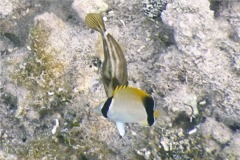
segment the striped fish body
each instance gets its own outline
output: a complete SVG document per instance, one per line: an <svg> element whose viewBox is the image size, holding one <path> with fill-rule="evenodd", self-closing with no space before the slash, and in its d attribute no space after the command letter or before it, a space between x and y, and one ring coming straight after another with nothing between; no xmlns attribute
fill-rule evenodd
<svg viewBox="0 0 240 160"><path fill-rule="evenodd" d="M117 86L123 85L127 85L128 84L127 79L127 66L125 58L123 52L121 48L115 39L106 31L104 23L100 14L94 13L89 13L86 17L85 21L88 26L93 29L101 33L103 43L104 57L103 65L101 70L103 83L107 97L111 97L113 94L113 92Z"/></svg>

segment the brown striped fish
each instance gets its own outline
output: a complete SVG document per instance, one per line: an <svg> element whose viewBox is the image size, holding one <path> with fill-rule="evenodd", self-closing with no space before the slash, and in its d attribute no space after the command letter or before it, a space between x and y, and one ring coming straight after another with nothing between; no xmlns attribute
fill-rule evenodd
<svg viewBox="0 0 240 160"><path fill-rule="evenodd" d="M104 22L101 15L97 13L90 13L86 15L85 21L88 26L94 30L98 31L101 35L103 43L104 59L101 71L103 83L107 97L111 97L113 95L113 91L115 90L117 86L127 85L128 84L127 77L128 79L127 72L127 66L125 58L123 52L121 48L117 42L113 37L113 36L108 33L105 28Z"/></svg>

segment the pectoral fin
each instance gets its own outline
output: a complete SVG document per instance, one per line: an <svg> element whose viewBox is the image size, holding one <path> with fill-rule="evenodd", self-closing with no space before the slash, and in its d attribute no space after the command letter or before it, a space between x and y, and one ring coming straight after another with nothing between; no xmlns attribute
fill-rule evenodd
<svg viewBox="0 0 240 160"><path fill-rule="evenodd" d="M119 134L123 137L125 134L125 123L120 122L116 122L117 128L119 132Z"/></svg>

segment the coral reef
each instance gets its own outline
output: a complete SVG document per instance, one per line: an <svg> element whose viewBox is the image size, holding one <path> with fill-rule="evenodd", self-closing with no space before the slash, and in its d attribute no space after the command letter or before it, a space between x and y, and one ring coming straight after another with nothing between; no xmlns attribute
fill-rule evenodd
<svg viewBox="0 0 240 160"><path fill-rule="evenodd" d="M240 96L239 25L239 3L234 1L155 0L137 1L90 1L86 4L84 0L62 1L37 1L33 3L29 0L20 1L16 0L3 0L0 9L0 103L0 159L127 159L239 159L240 144L239 139L240 117L239 106ZM142 127L136 124L128 124L125 138L119 137L115 124L94 113L94 109L106 98L99 71L101 64L102 52L99 48L99 34L89 29L84 23L85 15L89 12L103 12L106 27L123 48L128 66L129 85L143 89L153 96L156 102L156 109L162 109L166 112L164 117L157 120L153 127Z"/></svg>

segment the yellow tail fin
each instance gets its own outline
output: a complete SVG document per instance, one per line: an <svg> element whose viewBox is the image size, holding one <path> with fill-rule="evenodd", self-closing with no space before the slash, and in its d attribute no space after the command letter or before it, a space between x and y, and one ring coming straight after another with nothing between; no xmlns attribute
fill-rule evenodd
<svg viewBox="0 0 240 160"><path fill-rule="evenodd" d="M168 118L168 116L166 112L164 111L162 107L159 107L158 109L154 111L154 117L155 119L159 119L159 118L164 121Z"/></svg>
<svg viewBox="0 0 240 160"><path fill-rule="evenodd" d="M159 110L155 110L154 113L154 118L156 118L160 117L160 111Z"/></svg>
<svg viewBox="0 0 240 160"><path fill-rule="evenodd" d="M85 19L85 23L91 28L103 34L105 31L105 26L101 15L97 13L91 13L87 14L87 15Z"/></svg>

